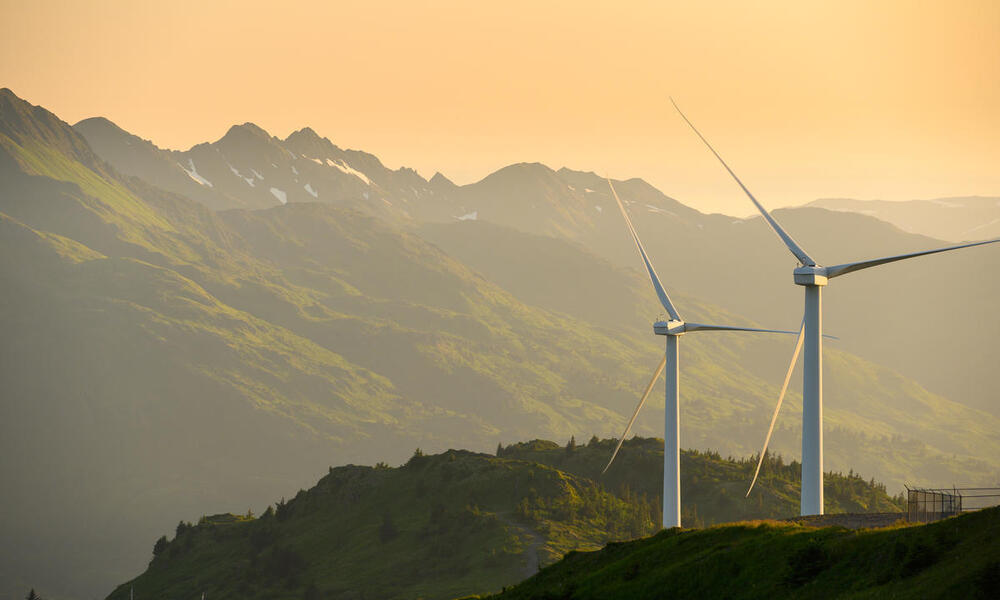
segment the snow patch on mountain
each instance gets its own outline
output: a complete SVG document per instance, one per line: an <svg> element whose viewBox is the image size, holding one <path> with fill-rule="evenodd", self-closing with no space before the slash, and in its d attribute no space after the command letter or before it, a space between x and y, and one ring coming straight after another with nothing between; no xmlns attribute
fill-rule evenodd
<svg viewBox="0 0 1000 600"><path fill-rule="evenodd" d="M227 165L233 174L242 179L251 187L255 187L253 177L244 177L239 170L227 162Z"/></svg>
<svg viewBox="0 0 1000 600"><path fill-rule="evenodd" d="M272 186L270 189L271 194L275 196L282 204L287 204L287 196L286 192Z"/></svg>
<svg viewBox="0 0 1000 600"><path fill-rule="evenodd" d="M663 214L676 217L676 213L657 207L652 205L646 204L647 209L651 212L658 214Z"/></svg>
<svg viewBox="0 0 1000 600"><path fill-rule="evenodd" d="M262 181L264 180L264 179L261 174L259 174L256 170L252 169L250 169L254 176L258 179Z"/></svg>
<svg viewBox="0 0 1000 600"><path fill-rule="evenodd" d="M214 187L212 183L200 175L197 171L192 159L188 159L189 169L185 167L180 163L177 163L191 179L203 186Z"/></svg>
<svg viewBox="0 0 1000 600"><path fill-rule="evenodd" d="M595 205L594 208L600 213L604 212L603 211L603 209L601 206L597 205Z"/></svg>
<svg viewBox="0 0 1000 600"><path fill-rule="evenodd" d="M347 174L353 175L364 181L368 186L372 183L365 174L349 166L341 160L334 161L328 158L327 158L325 163L329 166L334 167Z"/></svg>
<svg viewBox="0 0 1000 600"><path fill-rule="evenodd" d="M470 220L474 221L478 219L478 211L473 211L473 212L460 216L454 217L461 221Z"/></svg>
<svg viewBox="0 0 1000 600"><path fill-rule="evenodd" d="M294 175L298 175L299 173L295 166L293 165L292 164L291 169Z"/></svg>
<svg viewBox="0 0 1000 600"><path fill-rule="evenodd" d="M311 195L315 198L318 198L318 192L313 189L310 183L306 183L303 188Z"/></svg>

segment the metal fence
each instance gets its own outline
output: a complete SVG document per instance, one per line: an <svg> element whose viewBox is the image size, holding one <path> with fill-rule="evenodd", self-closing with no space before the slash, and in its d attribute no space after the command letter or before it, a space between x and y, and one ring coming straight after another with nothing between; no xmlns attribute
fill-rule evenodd
<svg viewBox="0 0 1000 600"><path fill-rule="evenodd" d="M911 488L907 485L907 520L913 522L930 522L967 512L983 509L1000 504L1000 488Z"/></svg>

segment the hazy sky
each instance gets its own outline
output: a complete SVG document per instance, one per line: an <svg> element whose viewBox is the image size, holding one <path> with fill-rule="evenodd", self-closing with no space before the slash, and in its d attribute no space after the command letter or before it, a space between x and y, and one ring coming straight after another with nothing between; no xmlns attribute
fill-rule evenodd
<svg viewBox="0 0 1000 600"><path fill-rule="evenodd" d="M775 207L833 196L892 199L1000 193L1000 1L983 1L595 2L418 2L220 2L0 1L0 85L72 122L98 114L163 147L182 148L221 137L231 124L252 121L281 137L307 124L340 146L372 151L391 167L412 166L428 178L438 169L458 183L471 182L508 163L530 161L644 179L700 210L749 215L752 207L669 106L672 95L767 206Z"/></svg>

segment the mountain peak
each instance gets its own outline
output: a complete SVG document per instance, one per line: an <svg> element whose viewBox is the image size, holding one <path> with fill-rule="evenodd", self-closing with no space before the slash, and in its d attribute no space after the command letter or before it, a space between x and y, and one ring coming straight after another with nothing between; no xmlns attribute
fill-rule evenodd
<svg viewBox="0 0 1000 600"><path fill-rule="evenodd" d="M251 122L246 122L240 125L232 125L222 139L231 138L242 138L251 137L262 138L268 141L271 137L270 134L262 128Z"/></svg>
<svg viewBox="0 0 1000 600"><path fill-rule="evenodd" d="M34 105L18 96L8 88L3 88L0 92L0 133L6 135L20 145L28 141L40 141L54 146L66 153L73 156L88 166L93 166L96 162L96 158L86 142L66 123L42 106Z"/></svg>
<svg viewBox="0 0 1000 600"><path fill-rule="evenodd" d="M448 189L458 187L455 183L439 172L436 172L429 181L429 183L432 187Z"/></svg>
<svg viewBox="0 0 1000 600"><path fill-rule="evenodd" d="M338 152L341 150L328 139L320 136L310 127L304 127L292 133L283 142L295 151L312 156L325 156L332 152Z"/></svg>
<svg viewBox="0 0 1000 600"><path fill-rule="evenodd" d="M546 165L538 162L522 162L512 164L502 168L489 175L481 181L485 182L488 180L506 180L512 178L518 179L531 178L550 178L556 175L555 171Z"/></svg>
<svg viewBox="0 0 1000 600"><path fill-rule="evenodd" d="M294 137L300 137L308 140L319 141L323 139L310 127L307 126L295 131L286 138L286 142Z"/></svg>
<svg viewBox="0 0 1000 600"><path fill-rule="evenodd" d="M98 130L127 133L123 129L113 122L105 117L101 116L97 116L80 120L72 127L78 131L82 129L91 131Z"/></svg>

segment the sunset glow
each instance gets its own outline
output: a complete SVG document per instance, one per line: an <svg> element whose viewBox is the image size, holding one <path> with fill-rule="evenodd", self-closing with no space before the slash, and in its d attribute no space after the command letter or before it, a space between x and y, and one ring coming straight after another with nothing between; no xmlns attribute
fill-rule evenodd
<svg viewBox="0 0 1000 600"><path fill-rule="evenodd" d="M678 2L633 2L624 7L600 2L362 2L186 2L3 2L0 30L0 84L72 121L100 114L163 147L182 149L221 137L233 122L253 121L280 138L307 124L340 146L372 151L390 166L411 166L428 178L437 170L464 184L512 162L534 161L609 174L617 178L640 177L701 210L747 215L752 209L672 111L668 98L673 96L769 207L833 196L892 199L1000 193L1000 4L986 0L955 2L719 2L709 8Z"/></svg>

